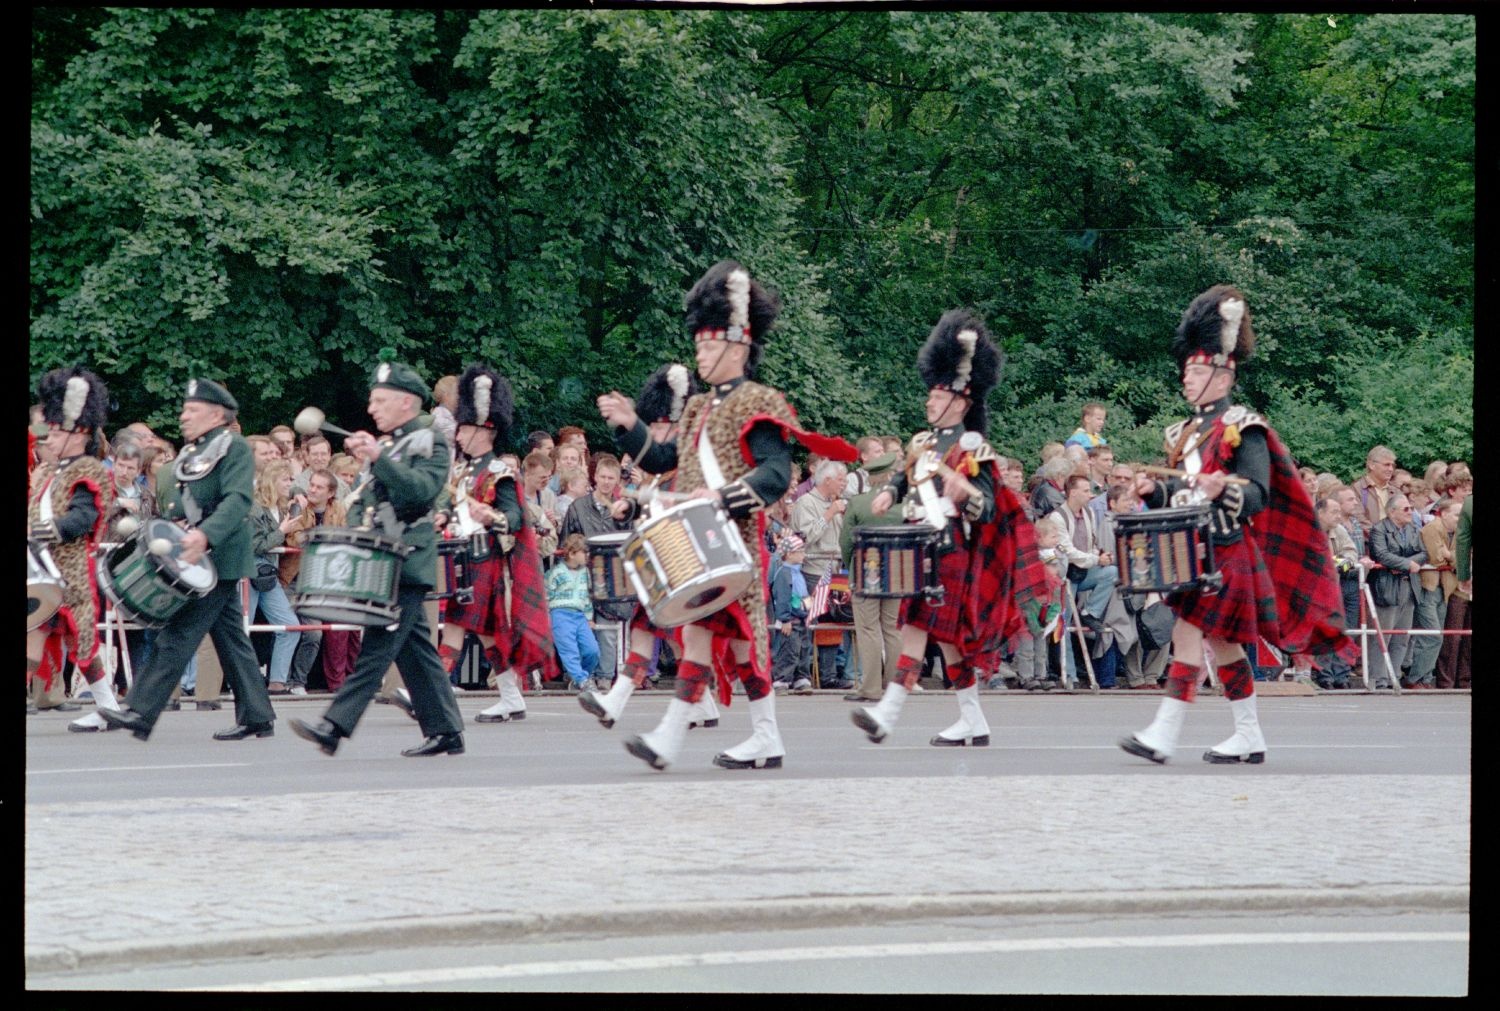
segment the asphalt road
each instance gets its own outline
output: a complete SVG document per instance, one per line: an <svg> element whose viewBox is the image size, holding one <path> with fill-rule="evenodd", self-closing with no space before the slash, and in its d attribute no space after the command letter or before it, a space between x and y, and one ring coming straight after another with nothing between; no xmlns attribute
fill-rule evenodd
<svg viewBox="0 0 1500 1011"><path fill-rule="evenodd" d="M1091 992L1078 974L1055 991L1015 967L1027 962L1023 937L1052 938L1053 958L1142 960L1106 924L1125 915L1163 918L1142 931L1195 963L1221 956L1185 935L1280 929L1288 916L1376 916L1351 928L1310 926L1298 942L1331 966L1304 990L1233 988L1200 992L1462 993L1463 974L1444 969L1438 982L1372 970L1355 989L1331 952L1411 943L1462 966L1466 942L1470 822L1470 697L1452 695L1263 697L1260 704L1270 750L1265 766L1209 766L1198 756L1230 731L1226 702L1203 697L1189 717L1177 759L1162 768L1121 753L1114 740L1148 723L1159 699L1146 693L1064 697L988 692L982 697L995 742L989 749L931 749L926 740L956 717L953 696L935 690L911 699L893 736L877 747L855 730L839 693L777 700L788 763L783 769L735 773L710 766L712 754L749 734L743 698L725 712L720 728L691 731L680 765L658 774L624 752L623 738L651 727L667 703L665 693L638 695L617 727L606 732L568 696L534 696L524 723L468 726L466 755L403 759L419 732L399 710L376 705L333 759L287 731L287 716L316 717L324 700L277 701L281 722L273 739L214 743L231 712L166 714L147 744L121 734L69 735L63 715L27 718L26 949L29 987L139 987L285 984L294 988L549 989L548 962L572 949L609 962L608 937L662 937L636 964L558 970L560 989L773 989ZM917 948L926 923L988 917L1098 922L1104 939L1070 948L1078 931L986 934L985 962L1014 967L969 980L921 972L911 988L871 964L854 976L784 954L878 924L868 943L890 944L898 963L939 963L960 953ZM479 967L360 984L374 970L425 971L434 951L463 950L480 941L503 946L474 956ZM108 893L76 855L79 836L108 841ZM760 968L729 965L738 940L762 934ZM1401 913L1441 918L1432 940L1408 940ZM1143 974L1132 992L1159 992L1171 975ZM493 696L461 699L470 720ZM361 962L359 952L388 952L391 961ZM1275 942L1251 945L1272 962Z"/></svg>

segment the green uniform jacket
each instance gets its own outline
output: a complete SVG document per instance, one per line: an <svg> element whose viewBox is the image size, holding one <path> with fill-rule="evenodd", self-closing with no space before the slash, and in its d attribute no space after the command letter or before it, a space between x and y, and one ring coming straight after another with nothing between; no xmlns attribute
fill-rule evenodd
<svg viewBox="0 0 1500 1011"><path fill-rule="evenodd" d="M203 516L197 526L207 537L210 557L221 581L255 576L255 563L251 548L249 516L252 504L254 473L253 451L244 438L229 432L230 444L223 457L201 478L188 482L177 480L170 465L158 471L157 484L160 515L170 520L187 519L187 514L182 501L184 488L189 490ZM185 465L202 452L225 427L219 426L185 446L177 460Z"/></svg>
<svg viewBox="0 0 1500 1011"><path fill-rule="evenodd" d="M1461 511L1455 539L1455 574L1460 581L1467 581L1472 578L1471 530L1473 493L1465 498Z"/></svg>
<svg viewBox="0 0 1500 1011"><path fill-rule="evenodd" d="M401 585L432 588L435 584L437 534L433 524L434 506L445 491L450 459L448 444L439 430L432 426L430 416L425 414L381 437L382 451L369 467L375 479L362 493L348 515L351 525L363 524L366 509L378 509L380 502L387 501L393 506L396 518L407 525L401 539L412 550L402 563ZM377 517L374 529L381 530Z"/></svg>
<svg viewBox="0 0 1500 1011"><path fill-rule="evenodd" d="M894 525L904 522L902 510L894 505L882 516L875 516L870 509L875 496L886 489L882 487L862 494L849 499L840 533L840 544L844 571L851 571L850 566L855 529L862 527Z"/></svg>

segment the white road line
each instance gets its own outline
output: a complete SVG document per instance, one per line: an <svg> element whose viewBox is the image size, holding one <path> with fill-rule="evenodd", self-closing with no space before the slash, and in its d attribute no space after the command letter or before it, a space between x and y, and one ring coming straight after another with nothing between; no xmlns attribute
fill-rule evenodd
<svg viewBox="0 0 1500 1011"><path fill-rule="evenodd" d="M173 769L193 769L216 768L247 767L253 763L209 763L207 764L181 764L138 766L114 766L106 767L27 770L27 775L73 774L80 773L149 771Z"/></svg>
<svg viewBox="0 0 1500 1011"><path fill-rule="evenodd" d="M1066 937L1005 940L856 945L830 948L787 948L744 951L726 951L486 965L279 980L262 984L240 983L220 986L177 988L183 991L322 991L385 987L406 987L491 979L498 980L594 973L621 973L710 966L903 957L1105 949L1240 947L1248 945L1298 946L1311 944L1430 943L1468 943L1468 931L1447 932L1239 933L1103 937Z"/></svg>

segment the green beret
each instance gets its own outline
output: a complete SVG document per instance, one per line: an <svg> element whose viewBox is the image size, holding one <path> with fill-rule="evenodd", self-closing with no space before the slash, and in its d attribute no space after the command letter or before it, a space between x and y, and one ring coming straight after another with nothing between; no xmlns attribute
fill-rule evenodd
<svg viewBox="0 0 1500 1011"><path fill-rule="evenodd" d="M387 360L377 366L372 377L372 388L385 388L413 394L426 401L431 398L431 392L417 372L406 364Z"/></svg>
<svg viewBox="0 0 1500 1011"><path fill-rule="evenodd" d="M866 466L867 473L872 476L882 474L892 469L900 459L900 454L894 453L888 453L877 458Z"/></svg>
<svg viewBox="0 0 1500 1011"><path fill-rule="evenodd" d="M194 378L189 380L184 393L184 402L199 401L218 405L232 411L238 411L238 403L224 387L210 380Z"/></svg>

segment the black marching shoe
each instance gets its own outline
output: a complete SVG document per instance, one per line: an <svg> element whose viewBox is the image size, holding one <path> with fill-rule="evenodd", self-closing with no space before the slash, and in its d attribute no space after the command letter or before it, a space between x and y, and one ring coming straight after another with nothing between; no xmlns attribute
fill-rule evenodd
<svg viewBox="0 0 1500 1011"><path fill-rule="evenodd" d="M119 710L99 710L99 715L114 728L121 728L129 730L138 740L145 741L149 738L152 728L140 713L128 708L123 708Z"/></svg>
<svg viewBox="0 0 1500 1011"><path fill-rule="evenodd" d="M272 722L264 722L238 725L228 730L216 732L212 735L215 740L225 741L242 740L252 736L259 738L266 738L274 735L274 726Z"/></svg>
<svg viewBox="0 0 1500 1011"><path fill-rule="evenodd" d="M414 748L404 750L400 753L406 757L420 757L447 753L453 755L463 754L465 749L461 733L437 734L426 738L422 744Z"/></svg>
<svg viewBox="0 0 1500 1011"><path fill-rule="evenodd" d="M601 724L607 729L612 728L615 722L614 718L610 716L594 692L590 691L584 691L579 693L577 697L581 708L598 719Z"/></svg>
<svg viewBox="0 0 1500 1011"><path fill-rule="evenodd" d="M1128 753L1147 759L1157 764L1165 764L1168 760L1169 756L1140 741L1135 735L1120 739L1118 743L1119 747Z"/></svg>
<svg viewBox="0 0 1500 1011"><path fill-rule="evenodd" d="M330 756L335 754L340 738L346 736L338 727L325 719L320 719L314 724L309 724L299 719L294 718L290 720L290 728L299 736L318 745L323 752Z"/></svg>

